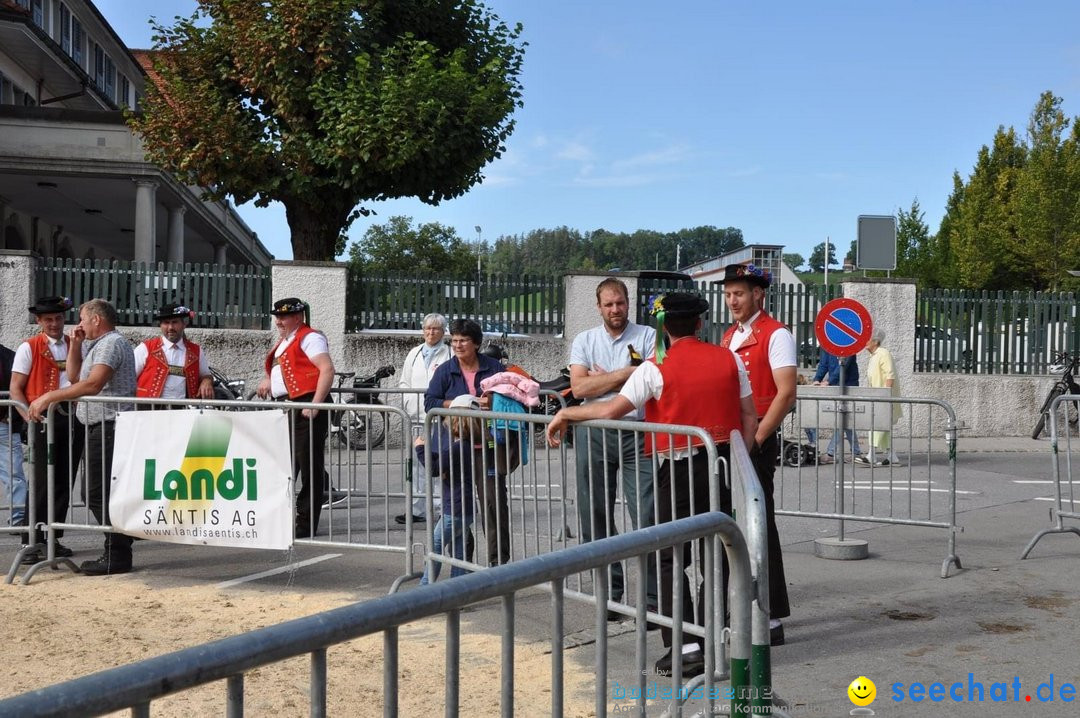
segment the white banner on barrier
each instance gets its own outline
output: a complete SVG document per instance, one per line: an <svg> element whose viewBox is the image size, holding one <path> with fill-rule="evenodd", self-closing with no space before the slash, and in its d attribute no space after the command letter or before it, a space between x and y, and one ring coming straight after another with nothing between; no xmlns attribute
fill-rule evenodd
<svg viewBox="0 0 1080 718"><path fill-rule="evenodd" d="M117 417L109 510L112 527L123 534L176 543L272 549L286 549L293 543L293 495L288 417L281 411L238 412L177 410L124 412Z"/></svg>

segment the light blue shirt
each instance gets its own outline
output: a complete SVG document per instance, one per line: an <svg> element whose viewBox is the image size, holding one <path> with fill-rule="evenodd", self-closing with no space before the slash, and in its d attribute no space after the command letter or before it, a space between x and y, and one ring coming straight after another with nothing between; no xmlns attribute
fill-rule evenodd
<svg viewBox="0 0 1080 718"><path fill-rule="evenodd" d="M605 371L612 371L630 366L629 346L632 345L644 359L651 359L655 353L655 329L629 321L622 334L613 339L602 324L578 334L573 341L569 364L583 366L590 370L596 365ZM641 408L627 414L623 418L631 420L642 420L645 410ZM584 400L587 402L611 398L618 395L618 389L602 396Z"/></svg>

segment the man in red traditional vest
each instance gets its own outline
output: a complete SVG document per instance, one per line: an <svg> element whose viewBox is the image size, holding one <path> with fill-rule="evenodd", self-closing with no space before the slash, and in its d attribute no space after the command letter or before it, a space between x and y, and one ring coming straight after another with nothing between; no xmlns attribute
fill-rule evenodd
<svg viewBox="0 0 1080 718"><path fill-rule="evenodd" d="M692 294L674 293L658 298L653 305L660 335L667 338L668 348L658 345L655 357L639 366L629 377L615 398L559 410L546 430L549 444L557 446L568 421L620 418L636 408L644 407L646 422L700 427L711 435L720 457L728 457L731 430L740 429L749 449L757 428L757 417L746 372L732 351L700 341L696 336L701 326L701 314L709 309L709 302ZM656 454L659 462L657 494L658 524L710 510L709 483L712 469L706 452L700 451L700 443L662 433L646 437L645 454ZM662 551L659 564L661 613L671 617L674 555L671 549ZM699 675L704 669L704 657L699 643L687 642L681 655L683 677ZM669 652L656 663L657 673L667 676L672 671L671 630L664 628L661 636ZM720 480L720 510L731 515L730 483ZM683 616L695 617L688 581L683 581ZM684 566L692 565L690 544L684 546ZM696 621L703 619L704 599L699 586L699 612Z"/></svg>
<svg viewBox="0 0 1080 718"><path fill-rule="evenodd" d="M187 307L173 302L162 306L155 317L161 329L161 336L144 341L134 349L137 381L137 397L150 398L191 399L195 398L210 399L214 397L212 378L206 356L199 346L185 337L185 329L195 313Z"/></svg>
<svg viewBox="0 0 1080 718"><path fill-rule="evenodd" d="M325 403L333 382L335 369L331 359L325 335L311 328L306 320L308 306L296 297L276 301L272 312L280 339L266 357L264 367L266 375L257 388L257 395L277 401ZM324 499L325 443L329 428L327 412L314 409L305 409L291 418L293 465L294 477L301 480L302 486L296 501L295 537L310 538L316 535Z"/></svg>
<svg viewBox="0 0 1080 718"><path fill-rule="evenodd" d="M794 404L796 397L796 346L793 336L784 325L767 314L763 308L767 289L771 283L771 273L749 264L732 264L725 267L724 288L725 301L736 323L725 332L720 344L735 352L744 363L749 377L758 419L758 425L751 457L765 496L769 560L770 615L770 641L772 645L783 645L784 637L781 619L790 615L790 609L780 543L774 515L774 477L778 452L777 429Z"/></svg>
<svg viewBox="0 0 1080 718"><path fill-rule="evenodd" d="M41 298L28 310L33 314L41 331L18 346L13 364L10 393L12 398L27 405L45 393L71 386L66 368L70 341L64 334L65 313L73 307L73 301L65 297L50 296ZM68 404L58 404L54 429L54 522L66 522L70 499L70 488L83 453L84 439L84 425L69 415ZM33 451L34 523L48 523L48 448L45 422L30 422L27 429L34 433ZM24 554L23 563L32 564L41 561L45 535L35 527L30 535L24 535L23 542L37 547ZM56 542L55 557L70 557L73 553L71 549ZM63 537L63 530L57 529L56 538ZM22 418L30 420L25 413Z"/></svg>

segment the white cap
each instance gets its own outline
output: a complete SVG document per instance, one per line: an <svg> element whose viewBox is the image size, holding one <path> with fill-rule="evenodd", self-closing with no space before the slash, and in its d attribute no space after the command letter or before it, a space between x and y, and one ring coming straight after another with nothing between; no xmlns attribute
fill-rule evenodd
<svg viewBox="0 0 1080 718"><path fill-rule="evenodd" d="M451 400L450 407L451 408L481 409L478 398L468 394L464 394L458 396Z"/></svg>

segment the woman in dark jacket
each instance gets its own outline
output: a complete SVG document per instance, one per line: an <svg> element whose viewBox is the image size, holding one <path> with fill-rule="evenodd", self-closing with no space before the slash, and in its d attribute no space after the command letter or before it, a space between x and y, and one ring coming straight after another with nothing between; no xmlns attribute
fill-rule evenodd
<svg viewBox="0 0 1080 718"><path fill-rule="evenodd" d="M448 408L455 397L466 394L479 397L479 404L484 408L490 408L490 397L481 397L480 381L505 369L500 362L479 352L483 337L482 330L476 322L466 319L456 319L450 325L452 358L438 367L432 377L425 395L425 412L434 408ZM487 544L488 564L492 566L508 562L511 556L510 521L506 476L519 465L519 441L509 440L496 444L494 437L488 437L485 457L477 456L476 461L485 468L483 480L477 483L476 492L481 508L481 524L484 529Z"/></svg>

